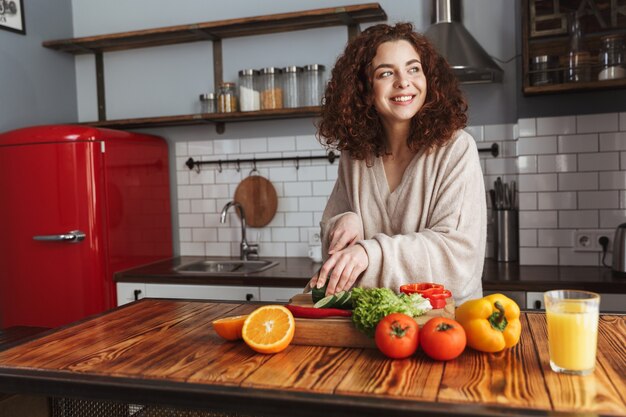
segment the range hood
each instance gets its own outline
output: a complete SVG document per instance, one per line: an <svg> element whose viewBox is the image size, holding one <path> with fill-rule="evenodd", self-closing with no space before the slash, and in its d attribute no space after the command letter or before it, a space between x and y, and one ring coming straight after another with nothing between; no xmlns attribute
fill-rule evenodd
<svg viewBox="0 0 626 417"><path fill-rule="evenodd" d="M460 0L433 0L432 24L425 33L426 37L431 41L440 54L444 56L453 69L460 82L466 84L502 82L503 71L486 52L461 23L461 5Z"/></svg>

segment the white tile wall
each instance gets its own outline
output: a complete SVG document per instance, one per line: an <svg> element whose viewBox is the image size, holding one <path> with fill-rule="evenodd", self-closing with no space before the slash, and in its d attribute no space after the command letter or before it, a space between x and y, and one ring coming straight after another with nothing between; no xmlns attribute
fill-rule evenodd
<svg viewBox="0 0 626 417"><path fill-rule="evenodd" d="M574 252L573 243L575 231L583 229L601 229L610 234L615 227L626 220L626 113L582 115L549 118L519 119L518 161L520 192L520 263L532 265L601 265L601 255L596 252Z"/></svg>
<svg viewBox="0 0 626 417"><path fill-rule="evenodd" d="M515 124L472 126L465 128L481 146L487 146L496 141L501 148L497 159L486 153L480 154L486 187L490 189L497 176L508 182L516 179L519 189L520 263L530 265L600 265L601 258L597 252L573 252L573 236L577 229L603 229L611 231L619 224L626 222L626 113L603 114L521 119ZM238 217L231 212L225 225L219 223L219 211L231 199L237 184L250 173L251 166L242 166L239 172L231 162L219 173L216 166L204 166L200 173L188 170L184 163L190 156L202 160L233 160L254 157L258 158L317 155L325 153L314 134L306 135L243 139L193 140L175 142L180 249L182 255L214 255L237 256L239 251L240 225ZM301 161L297 170L294 161L258 163L258 171L274 183L279 199L278 210L273 220L264 228L248 228L248 240L260 243L261 256L306 256L308 249L308 229L319 225L324 207L337 177L337 165L321 161ZM489 233L486 255L493 256L493 235ZM487 221L492 228L492 218Z"/></svg>

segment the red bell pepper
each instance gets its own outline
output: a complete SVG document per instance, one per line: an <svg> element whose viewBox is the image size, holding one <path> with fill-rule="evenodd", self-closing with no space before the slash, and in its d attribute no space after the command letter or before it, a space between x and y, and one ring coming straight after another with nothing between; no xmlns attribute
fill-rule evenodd
<svg viewBox="0 0 626 417"><path fill-rule="evenodd" d="M429 300L433 309L444 308L447 302L446 299L451 297L451 292L443 287L441 284L429 283L413 283L400 286L400 291L408 295L416 293Z"/></svg>
<svg viewBox="0 0 626 417"><path fill-rule="evenodd" d="M352 311L340 309L332 308L320 308L310 307L291 305L284 306L291 311L294 317L301 318L310 318L315 319L315 318L338 317L336 316L345 317L349 317L352 315Z"/></svg>

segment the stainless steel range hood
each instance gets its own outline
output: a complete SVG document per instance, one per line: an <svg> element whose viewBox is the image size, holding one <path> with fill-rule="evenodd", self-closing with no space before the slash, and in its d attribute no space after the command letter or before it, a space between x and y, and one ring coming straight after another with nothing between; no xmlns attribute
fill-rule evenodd
<svg viewBox="0 0 626 417"><path fill-rule="evenodd" d="M460 82L465 84L502 82L503 71L485 51L461 23L461 5L460 0L433 0L432 24L425 33L428 38L436 48L447 60L452 67Z"/></svg>

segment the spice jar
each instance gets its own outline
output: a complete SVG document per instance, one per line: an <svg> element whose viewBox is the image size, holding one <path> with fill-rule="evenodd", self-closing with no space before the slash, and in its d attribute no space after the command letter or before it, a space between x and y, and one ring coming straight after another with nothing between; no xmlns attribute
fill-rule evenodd
<svg viewBox="0 0 626 417"><path fill-rule="evenodd" d="M260 105L261 109L278 109L283 108L283 93L281 85L281 70L273 67L260 69Z"/></svg>
<svg viewBox="0 0 626 417"><path fill-rule="evenodd" d="M235 83L229 82L221 83L219 87L218 102L218 112L223 113L236 112L238 108L237 101L237 97L236 92Z"/></svg>
<svg viewBox="0 0 626 417"><path fill-rule="evenodd" d="M568 56L563 57L564 77L564 82L587 82L591 80L591 73L592 61L589 52L585 51L581 51L577 52L570 52Z"/></svg>
<svg viewBox="0 0 626 417"><path fill-rule="evenodd" d="M303 106L320 106L324 92L324 84L323 77L325 68L323 65L315 64L310 65L305 65L302 76L303 82Z"/></svg>
<svg viewBox="0 0 626 417"><path fill-rule="evenodd" d="M604 80L626 78L626 69L625 62L626 48L623 35L609 35L601 38L601 46L599 54L599 59L601 67L598 77L599 80Z"/></svg>
<svg viewBox="0 0 626 417"><path fill-rule="evenodd" d="M215 113L217 109L216 108L216 98L214 93L206 93L204 94L200 94L199 98L200 102L200 113Z"/></svg>
<svg viewBox="0 0 626 417"><path fill-rule="evenodd" d="M302 67L294 66L289 66L283 69L283 102L285 108L295 108L300 106L301 96L300 88L302 72Z"/></svg>
<svg viewBox="0 0 626 417"><path fill-rule="evenodd" d="M241 111L255 111L260 109L260 95L258 87L258 83L259 71L252 69L239 70L239 103Z"/></svg>
<svg viewBox="0 0 626 417"><path fill-rule="evenodd" d="M547 55L533 56L531 60L530 83L531 85L536 86L554 84L559 82L558 69L559 60L557 56Z"/></svg>

